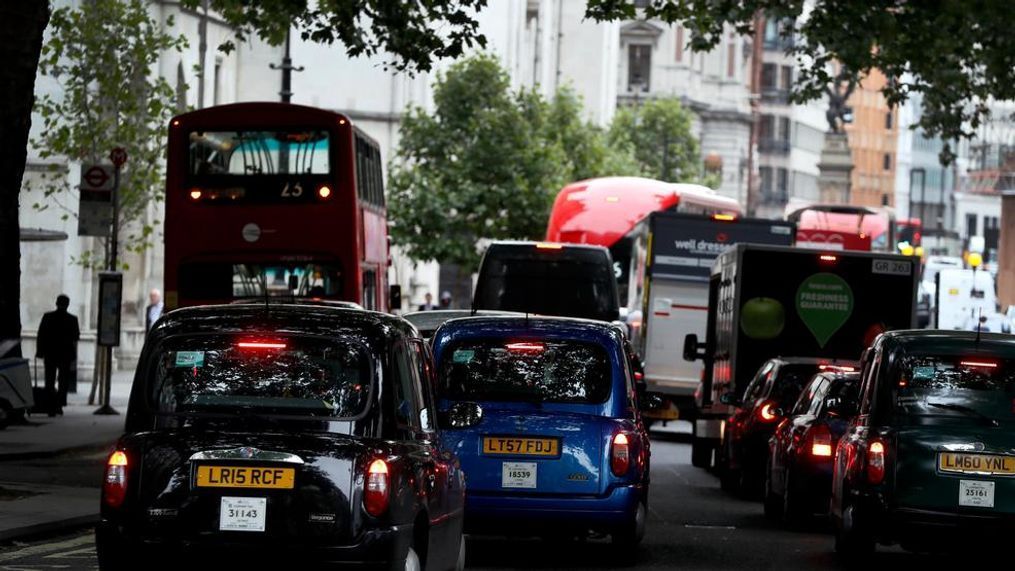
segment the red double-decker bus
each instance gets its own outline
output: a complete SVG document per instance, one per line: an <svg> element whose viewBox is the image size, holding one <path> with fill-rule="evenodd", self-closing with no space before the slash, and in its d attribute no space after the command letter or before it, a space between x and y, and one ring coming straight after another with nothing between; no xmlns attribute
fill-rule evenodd
<svg viewBox="0 0 1015 571"><path fill-rule="evenodd" d="M704 186L695 184L673 183L638 177L603 177L574 182L564 187L557 195L549 218L546 236L546 241L600 245L610 249L621 294L621 300L625 299L632 244L627 235L646 215L656 211L671 211L710 216L714 215L739 217L742 209L736 200L723 196Z"/></svg>
<svg viewBox="0 0 1015 571"><path fill-rule="evenodd" d="M165 302L169 308L254 298L285 297L330 299L356 302L369 309L387 309L386 271L389 257L380 150L377 143L353 125L347 116L319 109L282 103L243 103L203 109L175 117L169 127L165 233Z"/></svg>

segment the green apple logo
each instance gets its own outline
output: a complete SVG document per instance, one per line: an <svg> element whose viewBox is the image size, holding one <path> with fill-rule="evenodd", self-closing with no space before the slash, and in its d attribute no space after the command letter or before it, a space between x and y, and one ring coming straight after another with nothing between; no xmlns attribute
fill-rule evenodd
<svg viewBox="0 0 1015 571"><path fill-rule="evenodd" d="M772 339L780 335L785 325L785 310L782 304L776 299L764 297L757 297L749 300L742 306L740 324L742 330L749 338L763 340Z"/></svg>

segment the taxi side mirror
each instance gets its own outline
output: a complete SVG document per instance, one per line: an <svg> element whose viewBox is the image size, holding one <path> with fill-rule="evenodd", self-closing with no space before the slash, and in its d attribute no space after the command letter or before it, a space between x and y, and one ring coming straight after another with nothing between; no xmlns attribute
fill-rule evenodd
<svg viewBox="0 0 1015 571"><path fill-rule="evenodd" d="M455 402L447 411L443 411L440 415L441 427L456 429L469 428L478 425L481 421L483 417L483 412L481 407L477 403L469 402Z"/></svg>
<svg viewBox="0 0 1015 571"><path fill-rule="evenodd" d="M720 395L719 400L720 403L725 405L738 406L743 403L731 392L727 392Z"/></svg>
<svg viewBox="0 0 1015 571"><path fill-rule="evenodd" d="M688 334L685 338L683 349L683 358L687 361L694 361L704 357L704 349L699 342L696 334Z"/></svg>
<svg viewBox="0 0 1015 571"><path fill-rule="evenodd" d="M402 308L402 293L400 284L392 284L389 286L388 299L388 311L393 312Z"/></svg>
<svg viewBox="0 0 1015 571"><path fill-rule="evenodd" d="M639 397L639 409L643 412L648 412L662 410L668 407L668 400L661 393L653 392L647 392Z"/></svg>

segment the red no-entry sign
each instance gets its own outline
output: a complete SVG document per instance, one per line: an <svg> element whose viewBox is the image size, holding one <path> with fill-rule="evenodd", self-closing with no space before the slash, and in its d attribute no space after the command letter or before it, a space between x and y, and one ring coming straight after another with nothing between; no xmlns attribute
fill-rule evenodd
<svg viewBox="0 0 1015 571"><path fill-rule="evenodd" d="M109 157L115 166L119 168L123 166L127 160L127 155L126 150L122 147L116 147L111 150Z"/></svg>

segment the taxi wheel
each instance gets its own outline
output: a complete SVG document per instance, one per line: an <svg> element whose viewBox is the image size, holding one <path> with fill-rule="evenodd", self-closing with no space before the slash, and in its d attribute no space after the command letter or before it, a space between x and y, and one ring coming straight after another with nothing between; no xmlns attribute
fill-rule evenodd
<svg viewBox="0 0 1015 571"><path fill-rule="evenodd" d="M782 510L783 522L788 526L793 527L799 525L804 522L808 515L799 493L793 493L794 482L791 478L791 473L787 470L786 477L785 487L782 500L783 500Z"/></svg>
<svg viewBox="0 0 1015 571"><path fill-rule="evenodd" d="M848 507L843 510L843 521L837 523L835 537L835 553L841 558L847 561L859 561L873 554L876 548L874 536L863 525L858 525L853 518L852 507Z"/></svg>
<svg viewBox="0 0 1015 571"><path fill-rule="evenodd" d="M783 501L782 497L776 495L772 489L771 476L772 468L771 463L770 459L766 471L764 501L764 513L767 518L774 520L778 520L782 517Z"/></svg>
<svg viewBox="0 0 1015 571"><path fill-rule="evenodd" d="M691 458L692 466L699 468L710 468L712 461L712 447L705 439L695 438L692 443L692 451Z"/></svg>
<svg viewBox="0 0 1015 571"><path fill-rule="evenodd" d="M637 558L637 548L644 536L647 516L647 507L644 501L639 502L633 518L622 527L611 534L611 539L617 554L624 563L633 563Z"/></svg>
<svg viewBox="0 0 1015 571"><path fill-rule="evenodd" d="M454 569L457 571L464 571L466 563L466 539L464 535L461 535L460 546L457 560Z"/></svg>
<svg viewBox="0 0 1015 571"><path fill-rule="evenodd" d="M407 553L403 569L406 571L422 571L422 566L420 560L415 550L411 546Z"/></svg>

